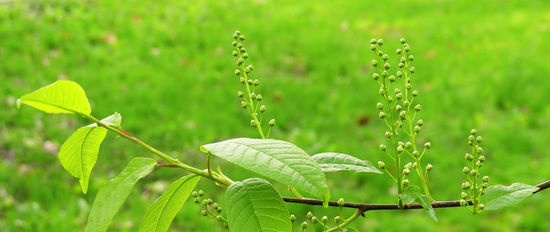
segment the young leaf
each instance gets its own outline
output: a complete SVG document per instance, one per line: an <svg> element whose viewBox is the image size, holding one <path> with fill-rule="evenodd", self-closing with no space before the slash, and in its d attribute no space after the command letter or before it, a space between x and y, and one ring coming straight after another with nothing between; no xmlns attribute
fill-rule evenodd
<svg viewBox="0 0 550 232"><path fill-rule="evenodd" d="M56 114L75 114L90 115L91 111L91 108L85 93L81 86L75 82L66 80L59 80L53 83L21 97L17 102L18 107L22 104L30 106L47 113Z"/></svg>
<svg viewBox="0 0 550 232"><path fill-rule="evenodd" d="M240 182L236 182L229 186L225 194L225 198L226 204L228 225L230 230L241 231L292 231L292 226L289 212L281 198L280 194L274 189L270 183L262 179L256 178L251 178Z"/></svg>
<svg viewBox="0 0 550 232"><path fill-rule="evenodd" d="M115 215L131 192L135 184L142 178L149 174L154 169L156 162L154 159L138 157L131 160L121 173L111 180L100 189L97 194L91 209L85 231L107 231L109 225L112 219Z"/></svg>
<svg viewBox="0 0 550 232"><path fill-rule="evenodd" d="M320 198L327 204L330 196L329 191L324 174L318 164L304 151L293 144L280 140L262 139L238 138L215 143L203 145L201 150L206 153L210 153L227 161L268 178L294 187L298 190Z"/></svg>
<svg viewBox="0 0 550 232"><path fill-rule="evenodd" d="M323 172L349 171L356 172L364 172L381 173L371 162L364 160L359 159L355 157L345 154L329 152L321 153L311 156L319 165Z"/></svg>
<svg viewBox="0 0 550 232"><path fill-rule="evenodd" d="M426 211L431 218L436 222L438 221L435 212L431 203L427 196L424 194L420 193L420 189L419 187L414 185L410 185L409 187L408 185L400 195L400 197L404 204L410 204L414 202L416 202L420 204Z"/></svg>
<svg viewBox="0 0 550 232"><path fill-rule="evenodd" d="M107 128L99 127L95 124L85 126L80 128L71 135L62 145L58 154L58 157L63 167L73 176L79 179L82 190L85 195L87 193L89 178L91 172L96 162L99 151L100 145L107 133Z"/></svg>
<svg viewBox="0 0 550 232"><path fill-rule="evenodd" d="M139 230L143 232L163 232L168 230L171 222L184 204L200 179L197 175L192 174L182 177L171 184L168 188L153 204L146 213Z"/></svg>
<svg viewBox="0 0 550 232"><path fill-rule="evenodd" d="M481 200L485 205L485 210L495 210L516 204L528 197L540 188L522 183L514 183L509 186L498 185L490 186L486 189L484 194Z"/></svg>

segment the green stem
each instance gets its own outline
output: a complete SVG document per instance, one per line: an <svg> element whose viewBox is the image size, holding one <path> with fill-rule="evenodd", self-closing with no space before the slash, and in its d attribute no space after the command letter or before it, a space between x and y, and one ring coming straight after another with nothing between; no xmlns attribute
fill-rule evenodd
<svg viewBox="0 0 550 232"><path fill-rule="evenodd" d="M364 213L360 210L357 210L352 216L346 219L341 223L339 224L335 227L328 230L326 230L326 232L330 232L340 230L352 222L357 218L363 214Z"/></svg>

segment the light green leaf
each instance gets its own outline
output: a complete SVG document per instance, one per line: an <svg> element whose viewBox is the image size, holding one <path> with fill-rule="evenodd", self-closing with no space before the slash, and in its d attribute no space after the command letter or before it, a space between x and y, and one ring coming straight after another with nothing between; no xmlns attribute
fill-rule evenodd
<svg viewBox="0 0 550 232"><path fill-rule="evenodd" d="M426 195L421 193L420 194L420 189L419 187L414 185L410 185L409 187L408 185L400 195L400 197L404 204L410 204L414 202L416 202L420 204L432 219L436 222L438 221L435 211L432 206L430 201Z"/></svg>
<svg viewBox="0 0 550 232"><path fill-rule="evenodd" d="M83 193L87 193L89 178L91 172L96 162L99 151L100 145L107 133L107 128L99 127L95 124L82 127L75 131L64 143L61 147L59 152L58 157L62 165L70 174L79 179Z"/></svg>
<svg viewBox="0 0 550 232"><path fill-rule="evenodd" d="M514 183L509 186L498 185L490 186L485 190L484 196L483 194L481 200L485 205L485 210L495 210L516 204L533 194L533 192L538 190L538 187L525 184L521 183Z"/></svg>
<svg viewBox="0 0 550 232"><path fill-rule="evenodd" d="M229 186L225 194L226 208L228 225L230 230L247 232L248 231L254 232L259 231L292 231L292 226L289 212L279 193L274 189L270 183L262 179L256 178L252 178L240 182L236 182Z"/></svg>
<svg viewBox="0 0 550 232"><path fill-rule="evenodd" d="M357 158L346 154L330 152L321 153L311 156L319 165L323 172L349 171L356 172L362 172L383 173L376 168L370 161L362 160Z"/></svg>
<svg viewBox="0 0 550 232"><path fill-rule="evenodd" d="M101 120L101 122L111 126L120 127L121 125L122 118L120 114L117 112L115 112L115 113Z"/></svg>
<svg viewBox="0 0 550 232"><path fill-rule="evenodd" d="M154 169L156 162L154 159L138 157L131 160L121 173L104 185L98 192L91 209L85 231L96 232L107 231L109 225L115 215L131 192L137 181L149 174Z"/></svg>
<svg viewBox="0 0 550 232"><path fill-rule="evenodd" d="M304 151L291 143L279 140L265 139L238 138L205 145L201 147L202 152L210 153L225 160L265 177L294 187L298 190L311 195L322 199L327 205L330 196L329 191L324 174L318 164Z"/></svg>
<svg viewBox="0 0 550 232"><path fill-rule="evenodd" d="M59 80L53 83L21 97L17 102L18 107L22 104L30 106L47 113L58 114L75 114L90 115L91 109L89 102L82 87L75 82L66 80Z"/></svg>
<svg viewBox="0 0 550 232"><path fill-rule="evenodd" d="M168 188L153 204L147 211L143 220L139 231L146 232L163 232L168 230L171 223L177 213L182 207L200 179L197 175L192 174L182 177L171 184Z"/></svg>

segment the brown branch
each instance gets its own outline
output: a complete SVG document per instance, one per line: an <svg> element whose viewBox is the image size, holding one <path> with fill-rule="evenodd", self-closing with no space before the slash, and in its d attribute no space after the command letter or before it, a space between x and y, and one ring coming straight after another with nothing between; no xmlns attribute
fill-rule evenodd
<svg viewBox="0 0 550 232"><path fill-rule="evenodd" d="M349 208L354 208L360 210L364 212L371 210L398 210L400 209L397 204L372 204L360 203L346 202L340 207ZM300 198L291 198L283 197L283 201L291 203L297 203L311 205L323 205L323 201L314 199ZM460 201L436 201L431 203L433 208L439 208L460 207ZM538 189L532 193L534 194L550 187L550 180L549 180L536 185ZM419 204L416 203L404 205L404 207L402 210L416 209L420 209L424 208ZM338 201L328 201L329 206L334 206L339 207ZM468 205L472 205L471 201L467 201Z"/></svg>

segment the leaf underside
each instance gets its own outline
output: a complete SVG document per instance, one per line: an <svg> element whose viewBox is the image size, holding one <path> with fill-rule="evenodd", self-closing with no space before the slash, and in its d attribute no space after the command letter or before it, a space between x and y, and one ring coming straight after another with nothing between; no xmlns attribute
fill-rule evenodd
<svg viewBox="0 0 550 232"><path fill-rule="evenodd" d="M226 192L225 197L227 213L227 219L230 230L237 231L251 232L260 231L292 231L292 226L289 212L279 194L268 181L257 178L252 178L243 181L234 183L230 185Z"/></svg>
<svg viewBox="0 0 550 232"><path fill-rule="evenodd" d="M115 215L131 192L136 183L141 179L153 171L156 164L156 160L148 158L137 157L131 160L121 173L102 187L99 190L93 203L86 227L85 231L98 232L107 231L109 225Z"/></svg>
<svg viewBox="0 0 550 232"><path fill-rule="evenodd" d="M279 140L265 139L238 138L204 145L200 148L204 152L210 153L220 158L265 177L294 187L298 190L328 202L330 196L329 191L324 174L318 164L304 151L291 143Z"/></svg>

